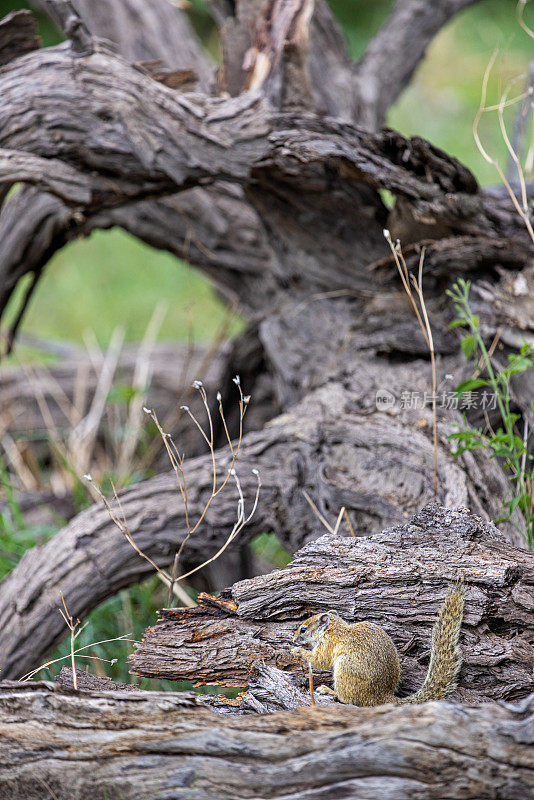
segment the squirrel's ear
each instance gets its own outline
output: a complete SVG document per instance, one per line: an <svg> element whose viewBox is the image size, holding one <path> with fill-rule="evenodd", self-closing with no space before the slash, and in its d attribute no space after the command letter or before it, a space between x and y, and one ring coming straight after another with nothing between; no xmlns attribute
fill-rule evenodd
<svg viewBox="0 0 534 800"><path fill-rule="evenodd" d="M318 627L320 631L325 630L328 625L330 621L330 619L329 612L325 612L319 616L318 623Z"/></svg>

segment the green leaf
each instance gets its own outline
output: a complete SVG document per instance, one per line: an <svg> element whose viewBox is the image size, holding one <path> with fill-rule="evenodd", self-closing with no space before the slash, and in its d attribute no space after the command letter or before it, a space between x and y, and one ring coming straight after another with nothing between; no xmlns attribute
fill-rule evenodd
<svg viewBox="0 0 534 800"><path fill-rule="evenodd" d="M466 320L464 319L458 318L449 323L448 326L449 329L453 329L462 326L466 326L467 324Z"/></svg>
<svg viewBox="0 0 534 800"><path fill-rule="evenodd" d="M461 349L468 361L476 351L477 343L476 336L472 335L464 337L461 343Z"/></svg>
<svg viewBox="0 0 534 800"><path fill-rule="evenodd" d="M130 385L125 384L121 385L118 385L112 388L108 394L107 401L114 404L126 404L130 403L132 399L138 395L141 391Z"/></svg>
<svg viewBox="0 0 534 800"><path fill-rule="evenodd" d="M477 431L466 430L455 433L449 434L447 438L450 440L464 441L469 442L475 442L481 440L484 438L481 433Z"/></svg>
<svg viewBox="0 0 534 800"><path fill-rule="evenodd" d="M508 506L510 514L512 513L519 504L521 502L522 498L521 496L517 496L510 501L506 502L507 507Z"/></svg>
<svg viewBox="0 0 534 800"><path fill-rule="evenodd" d="M459 397L466 392L471 391L480 387L489 385L487 380L481 379L469 379L459 384L455 391L455 395Z"/></svg>

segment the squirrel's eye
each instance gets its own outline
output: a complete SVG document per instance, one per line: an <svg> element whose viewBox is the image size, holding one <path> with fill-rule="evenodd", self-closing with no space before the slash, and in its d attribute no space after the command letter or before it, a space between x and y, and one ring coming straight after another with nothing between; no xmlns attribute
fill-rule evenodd
<svg viewBox="0 0 534 800"><path fill-rule="evenodd" d="M305 627L304 625L301 625L299 629L299 633L304 633Z"/></svg>

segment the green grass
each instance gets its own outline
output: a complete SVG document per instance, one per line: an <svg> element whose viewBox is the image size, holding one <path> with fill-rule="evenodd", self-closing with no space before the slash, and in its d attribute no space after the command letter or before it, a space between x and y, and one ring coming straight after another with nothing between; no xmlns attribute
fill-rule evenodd
<svg viewBox="0 0 534 800"><path fill-rule="evenodd" d="M169 307L159 335L160 339L186 340L191 326L195 341L212 341L228 315L227 308L219 301L210 285L198 272L168 253L151 248L122 230L95 232L90 238L71 243L52 258L31 302L21 330L46 338L61 339L82 342L85 329L93 328L101 345L107 344L114 329L119 325L125 329L127 340L141 340L155 307L162 302ZM234 318L230 332L236 333L242 325ZM19 293L10 307L11 315L20 297Z"/></svg>
<svg viewBox="0 0 534 800"><path fill-rule="evenodd" d="M426 138L467 165L482 184L499 183L499 176L477 151L473 135L472 126L480 101L483 76L495 46L499 44L501 53L491 77L488 89L488 103L498 102L503 90L510 79L527 71L532 45L530 38L520 30L515 21L512 4L487 3L462 14L440 33L428 50L427 58L418 69L415 80L391 110L387 123L408 136L417 135ZM487 116L481 127L484 143L490 153L506 164L506 152L495 114ZM515 86L518 93L523 87L522 80Z"/></svg>

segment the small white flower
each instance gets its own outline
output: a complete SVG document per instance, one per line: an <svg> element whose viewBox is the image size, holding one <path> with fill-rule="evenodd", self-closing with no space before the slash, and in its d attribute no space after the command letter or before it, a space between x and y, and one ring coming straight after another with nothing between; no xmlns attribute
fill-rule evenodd
<svg viewBox="0 0 534 800"><path fill-rule="evenodd" d="M236 474L235 468L234 470L233 467L230 471L230 475L235 476Z"/></svg>
<svg viewBox="0 0 534 800"><path fill-rule="evenodd" d="M217 394L216 398L219 403L222 401L222 396L220 390Z"/></svg>
<svg viewBox="0 0 534 800"><path fill-rule="evenodd" d="M198 390L198 389L202 388L203 384L202 381L198 380L195 380L192 385L193 387L194 388Z"/></svg>
<svg viewBox="0 0 534 800"><path fill-rule="evenodd" d="M152 413L152 409L148 408L143 406L143 412L147 414L151 414Z"/></svg>
<svg viewBox="0 0 534 800"><path fill-rule="evenodd" d="M238 375L236 375L233 379L234 384L237 386L241 385L240 384L240 376Z"/></svg>
<svg viewBox="0 0 534 800"><path fill-rule="evenodd" d="M383 229L383 235L385 239L389 240L390 238L390 231L387 229Z"/></svg>
<svg viewBox="0 0 534 800"><path fill-rule="evenodd" d="M113 659L110 661L110 665L115 665L113 664L117 663L118 659Z"/></svg>
<svg viewBox="0 0 534 800"><path fill-rule="evenodd" d="M83 478L89 482L92 482L92 476L89 474L84 474Z"/></svg>
<svg viewBox="0 0 534 800"><path fill-rule="evenodd" d="M243 401L246 405L247 404L250 402L251 396L249 395L245 396L244 395Z"/></svg>
<svg viewBox="0 0 534 800"><path fill-rule="evenodd" d="M186 412L189 412L189 407L185 405L184 405L180 407L180 409Z"/></svg>
<svg viewBox="0 0 534 800"><path fill-rule="evenodd" d="M257 477L259 474L258 470L254 468L253 470L252 468L252 474L256 475Z"/></svg>

